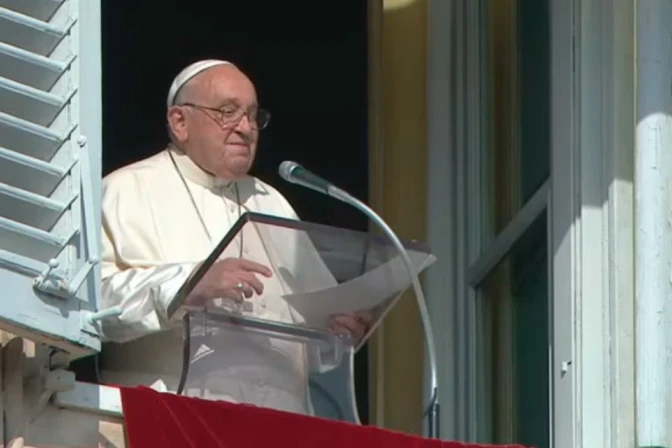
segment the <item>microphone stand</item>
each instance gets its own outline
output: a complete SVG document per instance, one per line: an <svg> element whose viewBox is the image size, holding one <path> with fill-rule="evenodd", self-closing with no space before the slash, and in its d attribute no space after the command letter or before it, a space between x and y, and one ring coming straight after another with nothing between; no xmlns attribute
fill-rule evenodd
<svg viewBox="0 0 672 448"><path fill-rule="evenodd" d="M439 439L439 429L440 407L438 395L437 367L434 335L425 297L417 274L403 245L394 232L377 213L361 201L333 185L329 185L326 192L330 196L348 204L360 211L380 227L391 241L399 253L409 273L419 308L427 345L430 369L430 388L431 394L428 406L423 413L423 418L428 415L428 437Z"/></svg>

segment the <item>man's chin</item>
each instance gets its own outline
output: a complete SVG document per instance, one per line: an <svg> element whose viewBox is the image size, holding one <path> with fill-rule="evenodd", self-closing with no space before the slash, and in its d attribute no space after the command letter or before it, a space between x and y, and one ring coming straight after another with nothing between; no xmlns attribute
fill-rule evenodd
<svg viewBox="0 0 672 448"><path fill-rule="evenodd" d="M236 160L233 160L229 167L230 170L233 175L238 178L246 176L248 174L252 164L251 158L247 157L236 157Z"/></svg>

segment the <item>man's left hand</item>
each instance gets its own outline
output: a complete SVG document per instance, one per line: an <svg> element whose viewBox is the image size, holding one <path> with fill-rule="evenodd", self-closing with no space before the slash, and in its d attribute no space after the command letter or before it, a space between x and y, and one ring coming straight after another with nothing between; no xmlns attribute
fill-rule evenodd
<svg viewBox="0 0 672 448"><path fill-rule="evenodd" d="M370 312L358 312L353 314L341 314L332 316L330 323L330 329L337 334L343 334L347 335L351 338L353 345L357 345L369 330L373 322L373 318Z"/></svg>

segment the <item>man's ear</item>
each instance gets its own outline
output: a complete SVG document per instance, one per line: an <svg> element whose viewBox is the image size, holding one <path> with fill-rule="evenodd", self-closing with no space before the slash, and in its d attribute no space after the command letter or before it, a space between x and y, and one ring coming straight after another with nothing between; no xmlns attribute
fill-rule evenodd
<svg viewBox="0 0 672 448"><path fill-rule="evenodd" d="M187 140L188 136L188 132L185 113L184 108L177 106L171 106L167 112L167 120L169 129L175 139L179 142L183 142Z"/></svg>

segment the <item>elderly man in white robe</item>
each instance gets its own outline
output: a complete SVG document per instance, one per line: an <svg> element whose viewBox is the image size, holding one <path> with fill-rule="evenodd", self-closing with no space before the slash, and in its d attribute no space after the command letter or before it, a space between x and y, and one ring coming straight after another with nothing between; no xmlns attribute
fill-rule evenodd
<svg viewBox="0 0 672 448"><path fill-rule="evenodd" d="M176 392L182 367L183 331L181 320L168 318L167 308L177 291L210 253L245 210L292 219L299 219L286 199L273 187L247 174L255 158L259 133L268 123L270 115L259 107L254 84L236 66L225 61L207 60L190 65L175 78L167 98L167 119L171 142L166 149L153 156L117 170L104 179L102 297L103 307L120 307L121 316L103 321L103 334L112 342L104 345L101 377L104 383L123 385L145 385L169 392ZM248 403L297 413L311 414L311 406L307 391L308 357L302 345L290 342L277 343L267 351L236 350L234 341L224 352L215 380L209 378L200 394L206 398ZM244 300L251 304L249 315L291 323L294 317L280 296L288 291L260 241L252 238L213 266L186 299L185 305L202 306L215 299ZM363 336L370 322L361 316L340 315L333 318L332 325L356 339ZM207 376L207 371L193 374Z"/></svg>

